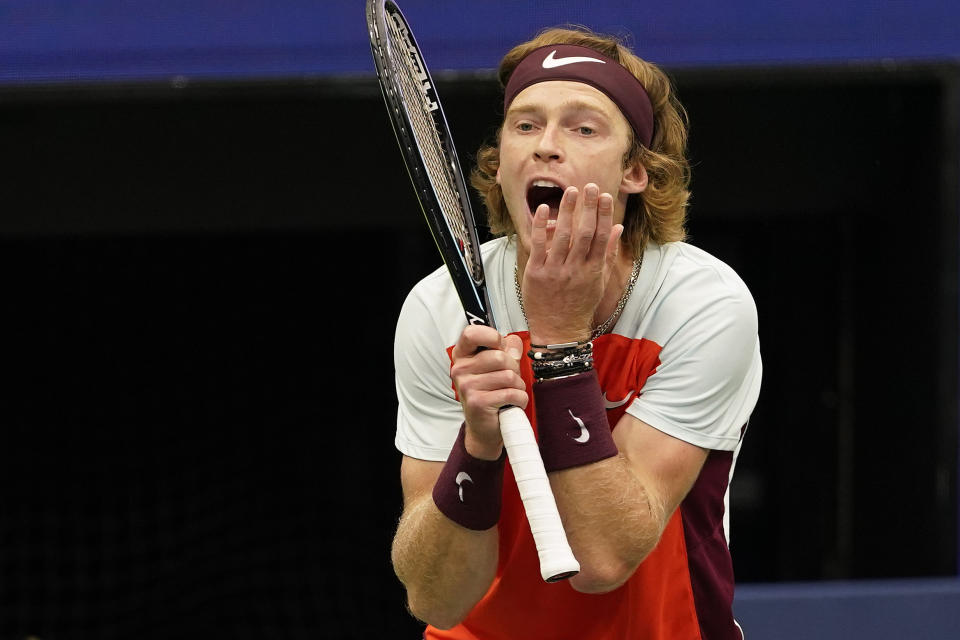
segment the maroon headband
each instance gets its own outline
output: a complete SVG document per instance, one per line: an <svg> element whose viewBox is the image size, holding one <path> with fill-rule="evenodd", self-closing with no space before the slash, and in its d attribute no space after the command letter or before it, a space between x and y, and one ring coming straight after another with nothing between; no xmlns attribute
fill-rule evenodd
<svg viewBox="0 0 960 640"><path fill-rule="evenodd" d="M531 52L517 65L506 85L504 103L504 114L518 93L524 89L539 82L561 80L585 83L604 93L616 104L627 119L641 142L649 149L653 136L654 122L651 103L645 88L633 74L617 62L593 49L576 45L559 44L541 47Z"/></svg>

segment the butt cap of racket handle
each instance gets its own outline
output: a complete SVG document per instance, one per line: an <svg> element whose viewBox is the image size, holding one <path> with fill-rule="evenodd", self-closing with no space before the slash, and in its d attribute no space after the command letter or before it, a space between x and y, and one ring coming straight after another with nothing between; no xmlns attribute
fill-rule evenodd
<svg viewBox="0 0 960 640"><path fill-rule="evenodd" d="M542 563L540 566L540 574L546 582L559 582L562 580L566 580L580 573L580 564L571 552L570 559L563 562L558 562L556 568L548 567ZM577 569L571 569L570 566L575 566Z"/></svg>
<svg viewBox="0 0 960 640"><path fill-rule="evenodd" d="M564 533L563 543L548 550L538 549L540 560L540 569L543 580L549 583L558 582L572 577L578 574L580 570L580 566L568 544Z"/></svg>
<svg viewBox="0 0 960 640"><path fill-rule="evenodd" d="M524 412L519 407L505 407L499 413L500 427L509 462L513 471L538 553L542 578L548 582L555 582L572 577L579 572L580 566L569 546L543 464L532 428Z"/></svg>

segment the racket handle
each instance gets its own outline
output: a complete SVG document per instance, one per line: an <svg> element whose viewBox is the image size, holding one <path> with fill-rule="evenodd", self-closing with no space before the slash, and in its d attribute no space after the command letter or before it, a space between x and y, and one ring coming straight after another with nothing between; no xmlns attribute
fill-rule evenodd
<svg viewBox="0 0 960 640"><path fill-rule="evenodd" d="M539 556L542 578L549 583L572 577L579 572L580 566L573 554L568 542L531 425L523 410L513 405L501 410L499 416L502 437Z"/></svg>

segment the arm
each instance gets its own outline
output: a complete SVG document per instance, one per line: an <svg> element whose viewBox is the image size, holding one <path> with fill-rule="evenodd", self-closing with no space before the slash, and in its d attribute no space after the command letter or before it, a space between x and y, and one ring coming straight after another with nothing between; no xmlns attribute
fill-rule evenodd
<svg viewBox="0 0 960 640"><path fill-rule="evenodd" d="M467 528L447 517L434 502L433 491L445 463L421 461L406 456L400 469L404 496L404 511L393 543L392 558L397 576L407 589L409 608L415 616L440 628L449 628L459 623L487 591L495 575L498 557L498 532L496 526L480 531ZM521 341L515 335L504 338L488 327L467 326L454 348L451 374L463 408L465 420L464 445L467 454L481 460L497 460L503 449L499 431L498 409L507 403L522 407L527 403L525 386L519 372Z"/></svg>
<svg viewBox="0 0 960 640"><path fill-rule="evenodd" d="M473 531L451 521L438 510L432 498L432 490L444 463L422 461L404 456L401 468L401 479L404 496L404 510L392 545L392 560L396 574L407 590L408 606L414 616L439 628L449 628L459 623L486 592L495 575L498 547L497 527L484 531Z"/></svg>
<svg viewBox="0 0 960 640"><path fill-rule="evenodd" d="M644 385L642 393L620 419L611 435L618 455L595 462L551 473L551 478L572 547L582 566L582 573L573 580L573 587L586 591L607 591L624 582L656 545L666 524L697 481L711 448L732 447L755 400L758 365L756 361L756 319L753 305L731 296L719 302L710 295L700 301L712 313L702 313L693 300L684 297L670 303L684 310L683 330L674 335L661 352L663 360ZM534 385L539 415L543 390ZM543 435L547 425L540 423Z"/></svg>
<svg viewBox="0 0 960 640"><path fill-rule="evenodd" d="M707 451L662 433L626 413L612 434L620 454L595 463L551 473L550 479L572 548L581 565L581 573L571 579L571 586L580 592L597 593L613 590L625 582L656 545L668 520L693 485L707 456Z"/></svg>
<svg viewBox="0 0 960 640"><path fill-rule="evenodd" d="M581 565L581 573L571 579L571 586L580 591L593 593L613 590L625 582L657 544L668 520L694 484L709 451L663 433L626 413L612 432L618 454L594 462L550 472L550 480L571 546ZM597 195L595 186L588 185L579 199L572 189L564 195L553 238L546 233L546 212L538 211L532 223L531 254L524 275L524 290L533 344L565 343L588 336L598 308L607 316L611 298L615 300L620 291L606 284L616 268L620 227L612 224L612 198L607 194ZM546 428L541 420L541 443ZM538 395L538 415L542 404ZM534 383L535 396L540 383Z"/></svg>

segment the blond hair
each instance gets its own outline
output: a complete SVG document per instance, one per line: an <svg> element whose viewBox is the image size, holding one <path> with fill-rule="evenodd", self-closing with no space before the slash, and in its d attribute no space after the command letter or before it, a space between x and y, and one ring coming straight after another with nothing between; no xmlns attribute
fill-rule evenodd
<svg viewBox="0 0 960 640"><path fill-rule="evenodd" d="M625 213L623 241L636 256L649 241L661 244L685 239L686 211L689 199L690 168L686 155L687 133L687 114L677 98L669 78L655 65L639 58L615 37L600 34L579 27L547 29L533 39L511 49L499 64L498 75L501 87L505 87L510 76L521 61L533 50L548 45L567 44L589 47L620 63L640 81L650 97L654 116L654 135L649 149L644 147L633 134L622 165L626 168L638 162L648 171L648 185L643 193L629 195ZM499 162L499 142L502 126L497 135L497 145L483 145L477 153L477 165L471 173L470 181L484 199L488 214L488 222L491 232L497 235L513 235L515 229L496 178Z"/></svg>

